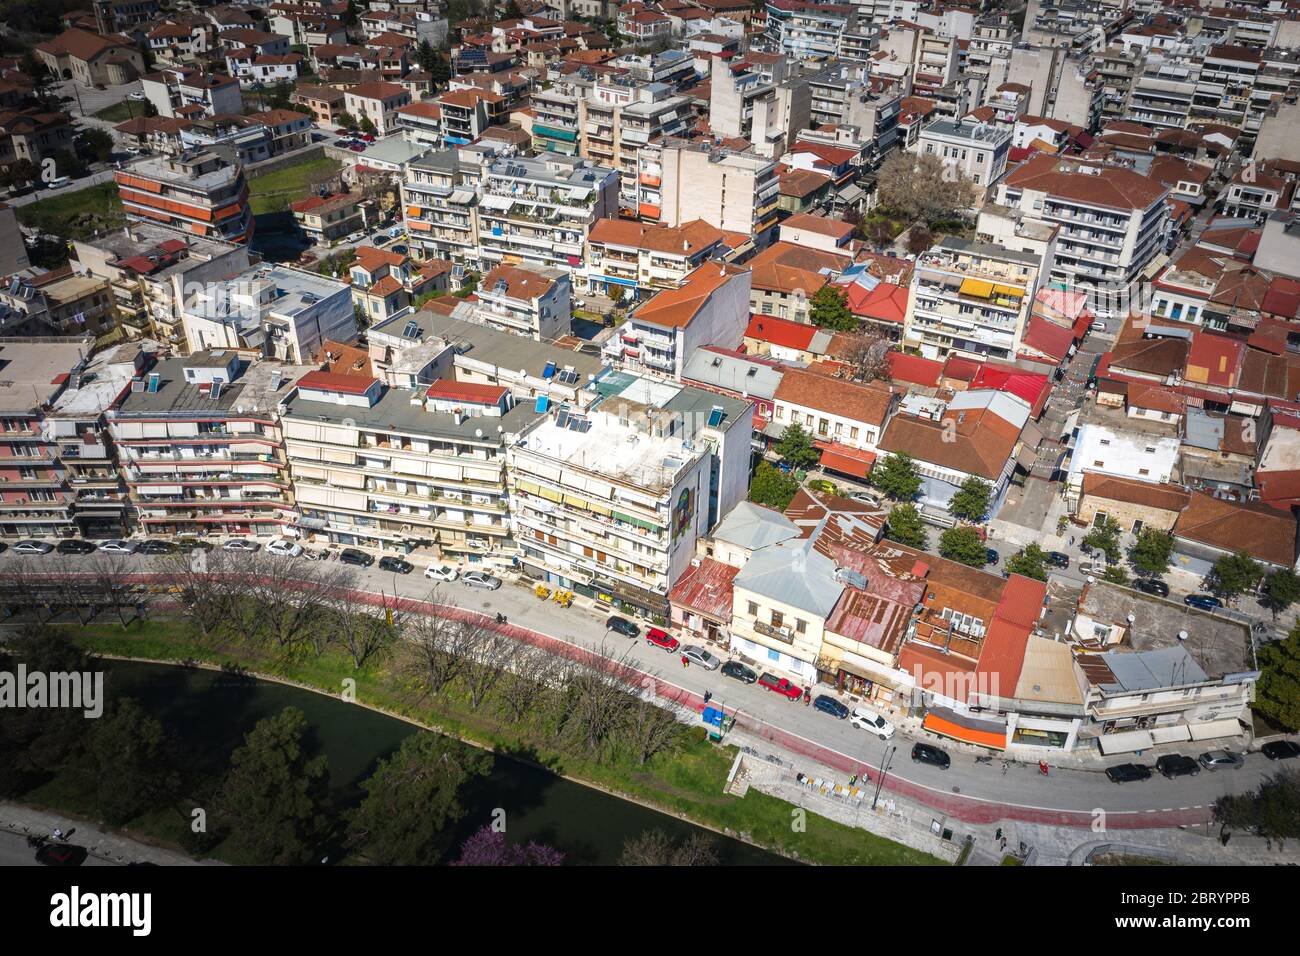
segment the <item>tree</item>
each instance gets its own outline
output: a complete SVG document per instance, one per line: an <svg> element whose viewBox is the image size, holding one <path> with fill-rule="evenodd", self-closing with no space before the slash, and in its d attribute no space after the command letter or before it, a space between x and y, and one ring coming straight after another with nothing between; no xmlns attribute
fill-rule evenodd
<svg viewBox="0 0 1300 956"><path fill-rule="evenodd" d="M1129 582L1129 576L1122 566L1116 565L1112 565L1105 568L1101 576L1102 580L1108 583L1120 585L1127 585Z"/></svg>
<svg viewBox="0 0 1300 956"><path fill-rule="evenodd" d="M1047 567L1047 555L1037 544L1030 544L1014 555L1006 563L1005 568L1007 572L1017 574L1041 581L1046 581L1048 576Z"/></svg>
<svg viewBox="0 0 1300 956"><path fill-rule="evenodd" d="M358 124L356 118L348 112L344 111L338 115L338 125L343 128L349 131L355 131Z"/></svg>
<svg viewBox="0 0 1300 956"><path fill-rule="evenodd" d="M110 134L103 129L95 128L87 128L83 133L81 148L87 155L100 162L106 162L111 159L114 143Z"/></svg>
<svg viewBox="0 0 1300 956"><path fill-rule="evenodd" d="M1109 516L1102 516L1100 521L1095 522L1082 542L1087 548L1104 553L1109 563L1118 563L1121 557L1120 544L1120 536L1122 532L1119 523Z"/></svg>
<svg viewBox="0 0 1300 956"><path fill-rule="evenodd" d="M806 469L817 463L821 454L814 446L811 434L797 422L792 422L786 426L775 449L778 456L792 467Z"/></svg>
<svg viewBox="0 0 1300 956"><path fill-rule="evenodd" d="M834 331L850 331L856 329L859 323L848 307L845 294L837 287L827 283L815 292L809 300L809 320L813 325Z"/></svg>
<svg viewBox="0 0 1300 956"><path fill-rule="evenodd" d="M115 703L106 718L92 722L88 736L86 772L95 789L98 807L107 823L118 826L157 806L169 795L175 792L178 776L169 768L167 742L162 723L147 713L134 699L124 698Z"/></svg>
<svg viewBox="0 0 1300 956"><path fill-rule="evenodd" d="M975 528L968 526L959 526L945 530L940 536L939 552L942 557L974 567L981 567L986 563L987 549L983 540Z"/></svg>
<svg viewBox="0 0 1300 956"><path fill-rule="evenodd" d="M440 88L448 83L452 76L451 65L447 58L439 53L435 58L429 70L431 77L431 82L435 90Z"/></svg>
<svg viewBox="0 0 1300 956"><path fill-rule="evenodd" d="M562 852L550 846L532 841L526 844L507 843L505 834L485 825L462 844L459 858L453 862L452 866L558 866L563 864L565 856Z"/></svg>
<svg viewBox="0 0 1300 956"><path fill-rule="evenodd" d="M1155 577L1163 575L1167 570L1172 557L1174 546L1173 536L1168 532L1152 528L1143 528L1130 552L1130 558L1137 571Z"/></svg>
<svg viewBox="0 0 1300 956"><path fill-rule="evenodd" d="M993 490L992 485L976 476L970 476L965 480L949 503L949 512L958 519L973 522L981 522L985 520L991 503Z"/></svg>
<svg viewBox="0 0 1300 956"><path fill-rule="evenodd" d="M892 350L892 343L880 336L860 331L843 336L844 343L835 357L851 369L853 379L857 381L870 382L878 379L889 380L889 355Z"/></svg>
<svg viewBox="0 0 1300 956"><path fill-rule="evenodd" d="M890 512L885 531L885 537L902 545L924 550L928 545L927 530L914 504L903 503L895 506Z"/></svg>
<svg viewBox="0 0 1300 956"><path fill-rule="evenodd" d="M1300 729L1300 621L1283 641L1266 643L1260 647L1257 656L1261 674L1256 686L1255 708L1271 722L1293 732Z"/></svg>
<svg viewBox="0 0 1300 956"><path fill-rule="evenodd" d="M1284 771L1265 779L1254 791L1223 796L1216 801L1214 808L1215 817L1224 826L1242 830L1260 835L1270 841L1277 840L1280 848L1287 839L1300 836L1300 772Z"/></svg>
<svg viewBox="0 0 1300 956"><path fill-rule="evenodd" d="M718 859L713 840L702 833L693 833L679 844L660 829L651 829L626 841L620 857L620 866L717 866Z"/></svg>
<svg viewBox="0 0 1300 956"><path fill-rule="evenodd" d="M1269 575L1264 582L1265 605L1270 609L1275 620L1279 613L1300 600L1300 578L1292 568L1282 568Z"/></svg>
<svg viewBox="0 0 1300 956"><path fill-rule="evenodd" d="M40 176L40 169L31 160L24 158L10 163L0 174L0 185L16 188L21 188L37 181Z"/></svg>
<svg viewBox="0 0 1300 956"><path fill-rule="evenodd" d="M467 812L460 799L463 788L476 778L486 777L493 765L491 756L434 733L420 731L406 738L396 752L388 758L380 760L374 773L361 784L367 794L354 812L349 825L350 842L358 846L370 860L383 865L428 865L437 862L447 850L452 828Z"/></svg>
<svg viewBox="0 0 1300 956"><path fill-rule="evenodd" d="M877 461L870 474L871 483L888 497L896 501L911 501L918 495L921 485L921 478L910 456L900 451Z"/></svg>
<svg viewBox="0 0 1300 956"><path fill-rule="evenodd" d="M359 126L361 133L374 136L377 130L372 120L367 116L361 119Z"/></svg>
<svg viewBox="0 0 1300 956"><path fill-rule="evenodd" d="M427 39L422 39L416 49L415 58L418 67L423 71L433 75L436 68L436 61L440 58L437 52Z"/></svg>
<svg viewBox="0 0 1300 956"><path fill-rule="evenodd" d="M303 742L308 726L306 716L297 708L287 707L277 715L259 721L231 756L231 767L221 791L218 804L219 820L230 835L229 843L237 851L263 864L304 864L311 861L327 828L328 766L324 756L310 757Z"/></svg>
<svg viewBox="0 0 1300 956"><path fill-rule="evenodd" d="M779 469L765 461L758 465L750 485L749 500L779 510L785 509L799 489L799 481L794 476Z"/></svg>
<svg viewBox="0 0 1300 956"><path fill-rule="evenodd" d="M881 166L877 178L877 195L881 205L909 220L930 223L963 215L976 199L977 190L969 180L945 166L939 157L928 154L912 154L900 150L892 152Z"/></svg>
<svg viewBox="0 0 1300 956"><path fill-rule="evenodd" d="M929 249L934 243L935 238L929 229L922 225L916 225L910 229L907 236L906 247L908 252L914 255L919 255Z"/></svg>
<svg viewBox="0 0 1300 956"><path fill-rule="evenodd" d="M684 728L681 718L684 711L678 700L669 701L667 706L637 700L624 716L621 731L638 761L638 765L643 766L658 754L673 750L682 740Z"/></svg>
<svg viewBox="0 0 1300 956"><path fill-rule="evenodd" d="M357 24L359 15L359 8L356 0L348 0L345 11L341 14L341 20L345 26L354 26Z"/></svg>
<svg viewBox="0 0 1300 956"><path fill-rule="evenodd" d="M1240 594L1255 589L1264 575L1264 568L1243 550L1234 554L1221 557L1215 564L1210 572L1209 579L1213 590L1231 602Z"/></svg>

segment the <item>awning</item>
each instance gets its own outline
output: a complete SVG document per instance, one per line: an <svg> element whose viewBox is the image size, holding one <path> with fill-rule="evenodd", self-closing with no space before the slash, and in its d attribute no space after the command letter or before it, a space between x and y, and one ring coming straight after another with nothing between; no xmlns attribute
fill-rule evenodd
<svg viewBox="0 0 1300 956"><path fill-rule="evenodd" d="M876 456L869 452L845 448L834 451L824 449L821 456L820 463L822 467L831 470L862 479L866 476L871 469Z"/></svg>
<svg viewBox="0 0 1300 956"><path fill-rule="evenodd" d="M475 195L473 190L457 188L453 190L448 199L449 204L462 204L467 203L473 200Z"/></svg>
<svg viewBox="0 0 1300 956"><path fill-rule="evenodd" d="M479 206L489 209L507 210L514 204L514 200L510 198L489 194L483 197Z"/></svg>
<svg viewBox="0 0 1300 956"><path fill-rule="evenodd" d="M1234 718L1207 722L1195 725L1191 725L1190 734L1192 740L1203 740L1231 736L1238 736L1243 732L1240 722Z"/></svg>
<svg viewBox="0 0 1300 956"><path fill-rule="evenodd" d="M1140 750L1149 749L1154 743L1151 733L1147 731L1130 731L1118 733L1106 734L1098 738L1098 743L1102 754L1107 755L1122 753L1129 753Z"/></svg>
<svg viewBox="0 0 1300 956"><path fill-rule="evenodd" d="M1152 728L1150 732L1154 743L1159 744L1183 742L1190 739L1190 728L1184 724L1178 724L1169 726Z"/></svg>
<svg viewBox="0 0 1300 956"><path fill-rule="evenodd" d="M981 298L988 298L992 292L994 286L991 282L969 278L962 281L962 283L959 290L960 294L973 296Z"/></svg>
<svg viewBox="0 0 1300 956"><path fill-rule="evenodd" d="M993 287L993 291L998 294L1018 298L1022 298L1025 293L1024 289L998 284Z"/></svg>
<svg viewBox="0 0 1300 956"><path fill-rule="evenodd" d="M937 734L960 741L997 750L1006 750L1006 725L975 718L944 709L938 708L928 713L923 722L923 728Z"/></svg>

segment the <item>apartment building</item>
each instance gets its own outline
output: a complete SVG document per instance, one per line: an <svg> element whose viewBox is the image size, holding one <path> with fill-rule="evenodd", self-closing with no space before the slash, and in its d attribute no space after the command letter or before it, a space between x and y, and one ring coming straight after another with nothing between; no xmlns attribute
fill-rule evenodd
<svg viewBox="0 0 1300 956"><path fill-rule="evenodd" d="M740 346L749 317L751 274L748 269L717 262L708 262L690 273L678 287L660 291L639 306L603 347L602 354L625 367L680 378L686 364L697 349L709 345L733 350Z"/></svg>
<svg viewBox="0 0 1300 956"><path fill-rule="evenodd" d="M1200 59L1192 101L1188 116L1189 122L1204 122L1217 123L1239 129L1244 127L1251 105L1263 61L1262 52L1242 46L1218 44L1211 47Z"/></svg>
<svg viewBox="0 0 1300 956"><path fill-rule="evenodd" d="M298 227L312 244L329 244L354 232L364 228L364 216L361 209L362 195L344 192L324 195L316 195L290 204L290 209Z"/></svg>
<svg viewBox="0 0 1300 956"><path fill-rule="evenodd" d="M620 179L618 171L580 158L547 153L539 156L495 159L481 170L478 188L480 197L477 208L479 257L485 269L497 263L567 268L580 265L588 234L598 220L617 216Z"/></svg>
<svg viewBox="0 0 1300 956"><path fill-rule="evenodd" d="M51 39L37 44L34 48L35 55L55 77L66 73L82 86L117 85L133 82L145 69L143 54L122 36L114 35L115 31L102 31L97 33L74 27Z"/></svg>
<svg viewBox="0 0 1300 956"><path fill-rule="evenodd" d="M765 37L770 47L797 60L829 59L838 57L841 49L841 35L857 31L857 11L852 4L813 3L802 0L767 0L765 7L767 19Z"/></svg>
<svg viewBox="0 0 1300 956"><path fill-rule="evenodd" d="M558 83L547 89L540 90L531 96L530 103L534 116L531 132L535 146L538 150L565 155L578 155L580 134L579 103L582 94L571 84Z"/></svg>
<svg viewBox="0 0 1300 956"><path fill-rule="evenodd" d="M398 110L412 102L411 94L404 85L383 81L374 81L356 85L345 90L345 111L355 118L359 124L363 120L369 120L374 126L376 135L385 136L398 128Z"/></svg>
<svg viewBox="0 0 1300 956"><path fill-rule="evenodd" d="M572 289L569 271L552 268L531 268L499 264L484 275L476 292L474 319L498 330L528 337L536 341L552 341L569 333L572 315Z"/></svg>
<svg viewBox="0 0 1300 956"><path fill-rule="evenodd" d="M61 151L74 149L74 129L67 114L48 111L40 107L28 107L19 110L0 109L0 167L7 167L16 162L25 160L40 168L48 157L57 164L57 156Z"/></svg>
<svg viewBox="0 0 1300 956"><path fill-rule="evenodd" d="M478 186L481 169L463 148L428 152L407 164L401 192L409 249L416 258L444 258L464 264L478 262Z"/></svg>
<svg viewBox="0 0 1300 956"><path fill-rule="evenodd" d="M358 332L349 284L281 264L260 263L242 273L187 290L182 317L187 344L191 350L236 349L251 351L265 358L296 364L308 364L319 354L325 341L350 342Z"/></svg>
<svg viewBox="0 0 1300 956"><path fill-rule="evenodd" d="M297 524L287 469L278 406L291 393L294 381L311 368L250 361L232 350L201 351L159 362L141 380L132 384L117 406L107 411L107 420L138 527L148 534L275 536Z"/></svg>
<svg viewBox="0 0 1300 956"><path fill-rule="evenodd" d="M1153 127L1157 130L1187 127L1197 87L1198 73L1194 64L1168 61L1150 56L1145 62L1141 74L1133 79L1129 90L1128 102L1122 118Z"/></svg>
<svg viewBox="0 0 1300 956"><path fill-rule="evenodd" d="M791 139L805 145L826 139L825 145L836 147L847 146L846 139L853 142L862 166L873 169L893 147L898 139L903 92L902 85L881 84L879 78L849 66L830 66L807 79L811 100L806 124L811 130L792 130ZM823 128L834 132L829 138Z"/></svg>
<svg viewBox="0 0 1300 956"><path fill-rule="evenodd" d="M243 106L239 80L225 74L204 72L190 67L168 67L158 72L141 76L141 88L147 100L157 111L157 115L164 118L193 119L221 114L241 114Z"/></svg>
<svg viewBox="0 0 1300 956"><path fill-rule="evenodd" d="M668 618L668 589L691 565L697 541L745 495L748 479L753 406L747 402L666 381L607 371L593 383L601 398L581 412L562 405L551 408L509 448L511 521L525 574L616 607L625 607Z"/></svg>
<svg viewBox="0 0 1300 956"><path fill-rule="evenodd" d="M698 218L721 230L753 236L755 247L762 248L773 240L778 217L780 184L777 163L752 152L738 152L705 144L669 141L662 147L661 160L662 176L660 222L673 227Z"/></svg>
<svg viewBox="0 0 1300 956"><path fill-rule="evenodd" d="M1052 281L1107 287L1116 291L1127 288L1160 252L1168 234L1167 187L1131 169L1041 155L1023 162L998 184L997 203L1015 208L1028 219L1059 227L1050 276Z"/></svg>
<svg viewBox="0 0 1300 956"><path fill-rule="evenodd" d="M68 471L62 463L62 453L55 427L46 421L55 402L69 383L69 370L81 367L93 348L93 338L44 338L0 339L0 363L4 369L4 381L0 383L0 537L19 538L72 535L76 529L73 504L75 496L67 484Z"/></svg>
<svg viewBox="0 0 1300 956"><path fill-rule="evenodd" d="M742 138L750 142L755 153L768 158L777 158L785 152L799 131L810 125L811 89L808 81L791 73L784 58L778 58L766 69L757 69L752 63L737 71L729 59L713 59L710 82L709 125L714 136L724 139Z"/></svg>
<svg viewBox="0 0 1300 956"><path fill-rule="evenodd" d="M85 334L106 335L113 331L118 321L118 314L107 281L92 276L64 270L54 270L29 278L14 275L7 288L0 288L0 332L8 336L80 335Z"/></svg>
<svg viewBox="0 0 1300 956"><path fill-rule="evenodd" d="M358 545L399 554L422 550L434 557L476 562L509 552L510 527L506 498L506 448L539 416L525 404L515 404L508 389L441 379L414 389L395 388L365 376L314 371L302 377L284 405L282 417L290 470L304 534L335 544Z"/></svg>
<svg viewBox="0 0 1300 956"><path fill-rule="evenodd" d="M975 358L1013 361L1018 353L1042 278L1043 261L1035 254L1012 251L1003 246L946 236L939 244L921 255L913 274L902 338L904 347L916 348L927 359L941 359L954 354Z"/></svg>
<svg viewBox="0 0 1300 956"><path fill-rule="evenodd" d="M248 188L242 165L228 162L213 152L200 152L171 158L142 161L114 174L126 216L133 221L160 223L202 238L232 242L246 242L252 235L254 220L248 204Z"/></svg>
<svg viewBox="0 0 1300 956"><path fill-rule="evenodd" d="M147 222L130 222L121 229L92 238L73 240L74 270L108 281L121 326L132 336L144 336L185 348L182 308L187 290L247 270L250 265L248 246L199 237L183 231Z"/></svg>
<svg viewBox="0 0 1300 956"><path fill-rule="evenodd" d="M639 155L641 148L651 141L683 135L688 128L692 114L689 98L676 94L673 87L664 83L640 83L628 77L613 75L597 79L578 102L579 142L580 154L595 163L618 170L620 177L620 200L623 208L638 209Z"/></svg>
<svg viewBox="0 0 1300 956"><path fill-rule="evenodd" d="M1014 130L1006 126L965 121L936 120L922 129L914 151L921 155L930 155L938 157L946 169L967 178L982 191L1000 180L1006 170Z"/></svg>
<svg viewBox="0 0 1300 956"><path fill-rule="evenodd" d="M346 93L342 90L326 86L297 84L290 98L290 102L307 110L319 125L335 125L340 115L346 111Z"/></svg>
<svg viewBox="0 0 1300 956"><path fill-rule="evenodd" d="M630 296L633 301L638 301L661 290L679 287L688 274L708 259L721 256L727 251L722 231L699 219L674 227L615 219L602 219L595 224L589 235L582 270L574 273L574 281L579 291L609 296L617 301Z"/></svg>

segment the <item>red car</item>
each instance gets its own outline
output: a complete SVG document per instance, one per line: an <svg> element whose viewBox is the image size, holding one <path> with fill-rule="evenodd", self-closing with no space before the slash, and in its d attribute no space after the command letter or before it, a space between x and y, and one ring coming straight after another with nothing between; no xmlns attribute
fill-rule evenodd
<svg viewBox="0 0 1300 956"><path fill-rule="evenodd" d="M373 143L376 137L372 134L364 133L359 137L363 140L368 143Z"/></svg>
<svg viewBox="0 0 1300 956"><path fill-rule="evenodd" d="M801 688L785 678L779 678L769 673L764 673L759 677L758 684L768 690L776 692L792 700L797 700L802 696L803 692Z"/></svg>
<svg viewBox="0 0 1300 956"><path fill-rule="evenodd" d="M670 653L676 651L680 645L678 640L674 638L662 629L651 627L646 633L646 640L647 644L661 648Z"/></svg>

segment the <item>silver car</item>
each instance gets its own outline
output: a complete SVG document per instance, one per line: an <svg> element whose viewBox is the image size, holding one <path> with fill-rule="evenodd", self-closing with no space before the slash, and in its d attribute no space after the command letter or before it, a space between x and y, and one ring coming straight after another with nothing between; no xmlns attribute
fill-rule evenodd
<svg viewBox="0 0 1300 956"><path fill-rule="evenodd" d="M245 539L232 539L225 542L223 546L223 550L229 551L252 552L259 551L260 543L249 541Z"/></svg>
<svg viewBox="0 0 1300 956"><path fill-rule="evenodd" d="M35 540L23 540L14 545L13 550L15 554L43 555L49 553L54 550L55 545L45 541Z"/></svg>
<svg viewBox="0 0 1300 956"><path fill-rule="evenodd" d="M1205 769L1211 771L1228 768L1237 769L1244 765L1244 757L1240 754L1225 750L1217 750L1202 754L1198 759L1199 764Z"/></svg>
<svg viewBox="0 0 1300 956"><path fill-rule="evenodd" d="M108 539L98 542L98 549L102 552L120 554L131 554L135 552L138 546L136 542L124 539Z"/></svg>
<svg viewBox="0 0 1300 956"><path fill-rule="evenodd" d="M681 649L681 654L691 662L711 671L717 669L722 663L720 659L701 647L693 645L688 645Z"/></svg>
<svg viewBox="0 0 1300 956"><path fill-rule="evenodd" d="M495 590L501 587L502 583L500 579L485 572L472 570L464 572L460 577L461 582L470 587L491 590Z"/></svg>

